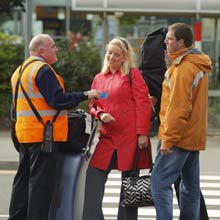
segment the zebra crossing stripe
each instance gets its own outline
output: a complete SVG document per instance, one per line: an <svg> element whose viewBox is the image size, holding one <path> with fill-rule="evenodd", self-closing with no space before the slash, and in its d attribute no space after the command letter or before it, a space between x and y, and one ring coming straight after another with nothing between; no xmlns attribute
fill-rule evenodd
<svg viewBox="0 0 220 220"><path fill-rule="evenodd" d="M220 177L219 173L209 175L207 174L201 174L200 179L201 180L200 184L205 200L209 217L210 220L220 220ZM117 215L120 189L121 183L121 176L119 171L113 171L109 176L107 183L106 182L105 195L103 201L103 211L106 220L111 220L115 219ZM138 209L138 220L155 220L156 213L154 207L142 207ZM174 220L178 220L179 213L178 204L176 199L175 190L174 191L174 201L173 199L174 208L173 212L174 214ZM141 171L141 175L145 174L149 171Z"/></svg>

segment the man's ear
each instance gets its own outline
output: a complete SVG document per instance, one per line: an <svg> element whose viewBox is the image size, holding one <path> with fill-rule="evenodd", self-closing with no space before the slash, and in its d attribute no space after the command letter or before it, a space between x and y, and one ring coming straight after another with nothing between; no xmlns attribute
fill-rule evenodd
<svg viewBox="0 0 220 220"><path fill-rule="evenodd" d="M185 47L185 44L183 39L179 39L181 40L178 40L178 43L181 48Z"/></svg>
<svg viewBox="0 0 220 220"><path fill-rule="evenodd" d="M38 47L37 50L37 51L39 55L43 54L44 50L42 47Z"/></svg>

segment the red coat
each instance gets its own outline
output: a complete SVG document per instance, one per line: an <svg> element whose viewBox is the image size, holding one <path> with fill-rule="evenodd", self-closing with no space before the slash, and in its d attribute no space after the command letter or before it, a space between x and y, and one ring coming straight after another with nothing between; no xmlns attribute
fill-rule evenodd
<svg viewBox="0 0 220 220"><path fill-rule="evenodd" d="M95 76L92 85L92 89L103 91L108 93L108 98L96 100L97 110L94 109L92 100L90 106L91 114L97 117L99 113L103 112L110 113L116 120L106 124L102 122L99 140L90 162L90 165L103 170L106 170L109 164L112 155L115 149L117 150L117 163L115 167L116 168L123 171L132 169L133 167L135 152L137 145L138 134L149 134L151 109L151 105L148 96L148 88L139 70L134 67L131 72L131 82L129 79L128 75L122 76L120 72L118 71L113 74L110 71L105 74L100 73ZM146 149L141 151L139 163L139 168L148 168L149 164Z"/></svg>

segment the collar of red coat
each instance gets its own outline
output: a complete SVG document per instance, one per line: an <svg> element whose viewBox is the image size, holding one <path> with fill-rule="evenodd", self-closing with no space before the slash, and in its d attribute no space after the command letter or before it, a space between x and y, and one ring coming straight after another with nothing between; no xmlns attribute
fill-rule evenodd
<svg viewBox="0 0 220 220"><path fill-rule="evenodd" d="M109 68L108 71L104 74L108 75L106 74L111 74L121 73L120 70L116 70L116 71L117 72L113 73L112 72Z"/></svg>

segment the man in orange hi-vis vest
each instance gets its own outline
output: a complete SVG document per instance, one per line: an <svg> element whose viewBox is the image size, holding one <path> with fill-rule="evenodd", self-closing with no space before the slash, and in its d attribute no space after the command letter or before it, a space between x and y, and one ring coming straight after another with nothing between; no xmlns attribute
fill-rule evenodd
<svg viewBox="0 0 220 220"><path fill-rule="evenodd" d="M12 105L12 117L16 114L16 125L15 129L19 145L19 166L13 183L9 214L9 220L47 220L50 205L54 187L55 186L56 166L59 154L58 149L59 144L67 140L68 125L67 120L67 110L75 107L82 101L93 98L99 98L100 92L96 90L92 90L84 92L65 92L63 80L50 65L57 62L57 49L53 40L48 34L37 34L30 42L29 47L30 57L25 60L15 71L11 79L13 96ZM49 146L44 137L48 137L51 135L52 139L52 148L48 154L45 149ZM36 116L27 99L26 94L40 116L41 120Z"/></svg>

